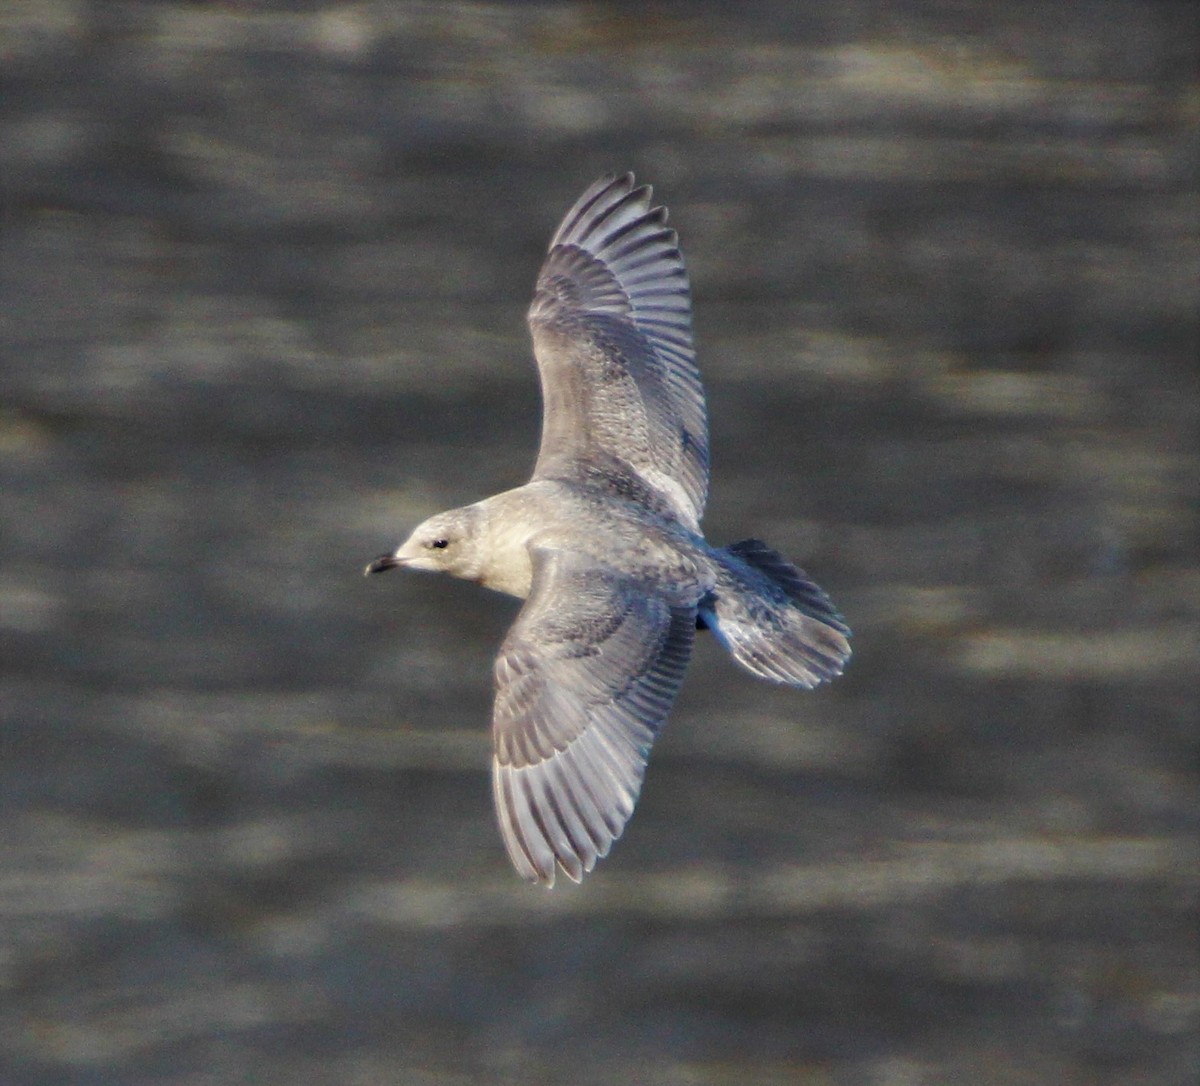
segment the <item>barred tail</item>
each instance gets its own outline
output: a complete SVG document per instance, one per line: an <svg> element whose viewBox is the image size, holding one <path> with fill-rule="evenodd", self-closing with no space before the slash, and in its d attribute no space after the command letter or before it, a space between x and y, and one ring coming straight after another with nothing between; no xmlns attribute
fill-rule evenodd
<svg viewBox="0 0 1200 1086"><path fill-rule="evenodd" d="M760 540L748 539L715 552L720 566L716 588L700 603L698 620L715 633L740 665L756 675L772 681L809 688L840 675L851 651L848 640L850 630L826 594L802 572Z"/></svg>

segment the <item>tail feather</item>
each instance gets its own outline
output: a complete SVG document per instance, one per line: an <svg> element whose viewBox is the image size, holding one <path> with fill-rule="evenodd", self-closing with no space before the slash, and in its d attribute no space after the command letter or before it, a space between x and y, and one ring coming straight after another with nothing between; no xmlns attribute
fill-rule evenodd
<svg viewBox="0 0 1200 1086"><path fill-rule="evenodd" d="M720 569L716 587L700 604L699 619L717 635L739 664L758 676L772 681L809 688L840 675L851 651L848 640L850 630L826 594L801 571L760 540L747 539L717 552Z"/></svg>

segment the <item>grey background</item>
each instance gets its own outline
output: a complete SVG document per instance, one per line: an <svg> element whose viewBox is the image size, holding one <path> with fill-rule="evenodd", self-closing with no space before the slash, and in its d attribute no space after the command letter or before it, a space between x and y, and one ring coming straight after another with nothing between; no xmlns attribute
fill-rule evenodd
<svg viewBox="0 0 1200 1086"><path fill-rule="evenodd" d="M1200 975L1196 946L1200 483L1197 9L1190 3L223 4L0 1L0 745L0 1081L6 1084L847 1083L1191 1084L1200 1055ZM653 759L639 811L613 853L581 887L527 888L510 872L492 818L487 772L491 658L515 604L448 579L359 574L423 515L522 482L533 459L540 406L522 318L541 253L560 214L595 175L630 168L655 185L683 238L711 407L715 473L707 530L717 542L759 534L811 570L855 626L856 656L843 680L810 695L753 682L705 642Z"/></svg>

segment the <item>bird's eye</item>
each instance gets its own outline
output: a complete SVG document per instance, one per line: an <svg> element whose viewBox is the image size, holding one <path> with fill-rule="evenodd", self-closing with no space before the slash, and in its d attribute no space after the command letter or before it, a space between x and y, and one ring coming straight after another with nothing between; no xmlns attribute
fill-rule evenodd
<svg viewBox="0 0 1200 1086"><path fill-rule="evenodd" d="M434 549L444 549L448 547L449 541L444 538L439 538L432 541L429 546Z"/></svg>

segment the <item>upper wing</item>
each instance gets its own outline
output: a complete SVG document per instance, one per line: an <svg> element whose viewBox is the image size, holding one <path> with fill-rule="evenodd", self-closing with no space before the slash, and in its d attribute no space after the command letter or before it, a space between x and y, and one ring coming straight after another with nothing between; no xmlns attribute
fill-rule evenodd
<svg viewBox="0 0 1200 1086"><path fill-rule="evenodd" d="M628 175L595 182L567 214L553 238L538 279L529 318L544 400L543 433L534 478L597 479L607 477L660 511L668 511L695 529L703 512L708 484L708 437L704 395L692 345L689 285L674 231L665 226L666 208L650 208L651 190Z"/></svg>
<svg viewBox="0 0 1200 1086"><path fill-rule="evenodd" d="M648 752L672 705L684 675L694 639L696 606L671 600L618 573L562 551L534 549L532 591L499 652L495 667L493 792L502 835L514 867L527 879L553 885L556 861L575 882L605 855L632 813L642 780Z"/></svg>

